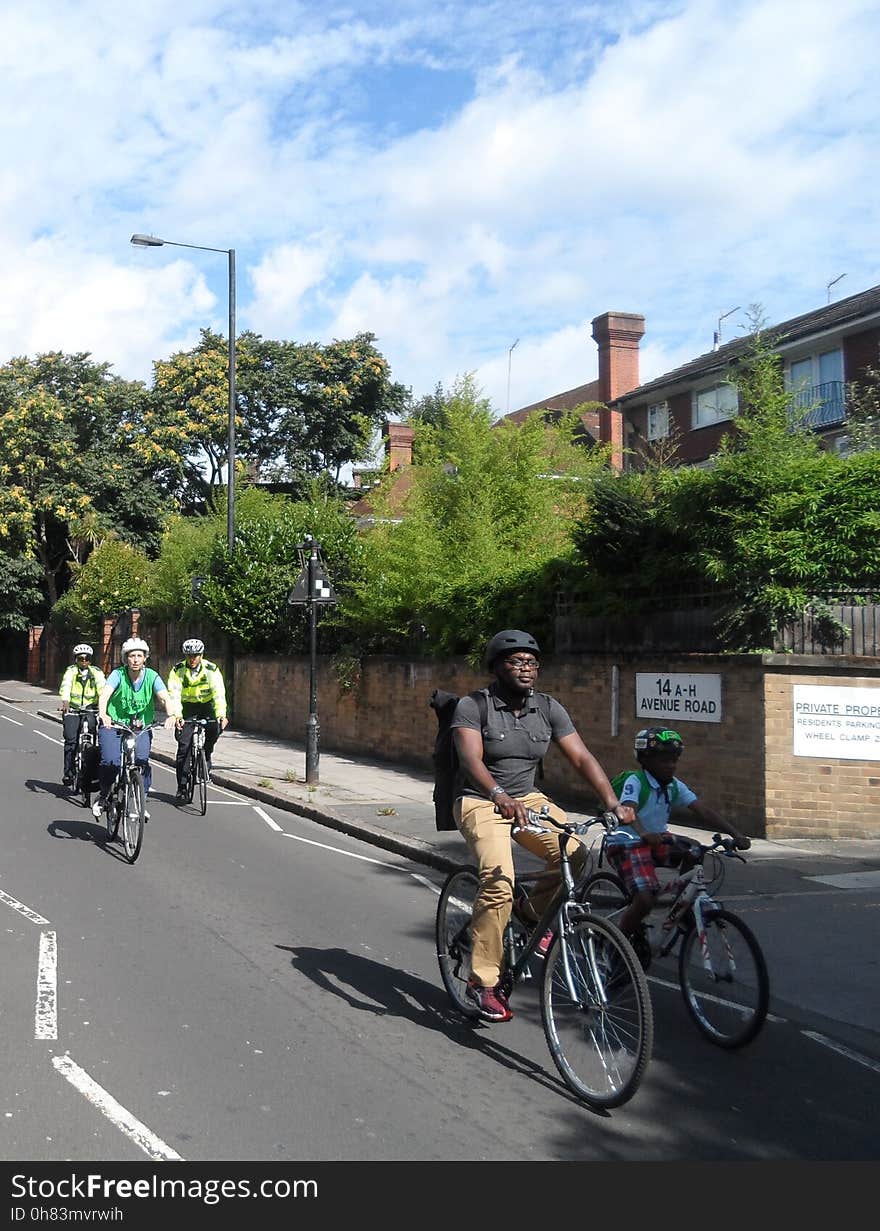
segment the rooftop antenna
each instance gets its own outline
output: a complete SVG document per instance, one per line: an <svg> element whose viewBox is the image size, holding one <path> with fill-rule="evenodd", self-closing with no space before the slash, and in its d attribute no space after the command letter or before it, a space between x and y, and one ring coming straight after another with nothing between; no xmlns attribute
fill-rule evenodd
<svg viewBox="0 0 880 1231"><path fill-rule="evenodd" d="M846 273L843 273L826 284L827 298L827 303L831 303L831 288L846 276Z"/></svg>
<svg viewBox="0 0 880 1231"><path fill-rule="evenodd" d="M507 412L509 415L510 409L510 395L511 369L512 353L520 340L518 337L509 348L508 357L508 368L507 391Z"/></svg>
<svg viewBox="0 0 880 1231"><path fill-rule="evenodd" d="M727 317L740 310L739 306L738 306L722 314L718 319L718 327L714 333L713 342L713 350L717 350L721 339L721 322Z"/></svg>

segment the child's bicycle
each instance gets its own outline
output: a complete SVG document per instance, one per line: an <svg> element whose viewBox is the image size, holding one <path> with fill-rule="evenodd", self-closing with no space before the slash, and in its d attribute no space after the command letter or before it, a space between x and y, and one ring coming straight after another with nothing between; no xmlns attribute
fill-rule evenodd
<svg viewBox="0 0 880 1231"><path fill-rule="evenodd" d="M646 970L653 959L671 956L678 947L678 980L687 1010L703 1036L726 1050L743 1047L755 1038L765 1022L769 1000L769 981L765 959L755 936L742 919L711 897L704 873L704 861L720 855L746 862L733 838L714 834L712 844L691 843L683 858L680 872L663 890L660 903L664 909L673 897L665 916L658 922L645 921L631 940ZM576 896L606 917L618 922L630 900L620 877L610 870L599 870L579 885ZM605 856L605 842L603 838L598 864L601 869Z"/></svg>
<svg viewBox="0 0 880 1231"><path fill-rule="evenodd" d="M509 996L518 981L531 977L530 962L543 936L551 928L555 936L544 960L540 989L543 1029L553 1059L568 1088L592 1107L610 1108L624 1104L635 1094L650 1058L653 1039L653 1016L646 979L631 945L615 925L591 912L575 900L575 886L567 846L572 837L597 823L609 827L618 823L613 815L597 817L583 826L558 824L545 809L527 812L527 828L544 833L552 826L559 830L562 884L531 931L512 915L504 936L505 968L500 985ZM443 983L456 1009L468 1019L478 1019L478 1012L465 993L471 972L471 922L479 885L477 869L470 867L452 871L441 890L436 917L437 952ZM519 910L528 899L527 885L546 877L544 872L517 876L513 893Z"/></svg>

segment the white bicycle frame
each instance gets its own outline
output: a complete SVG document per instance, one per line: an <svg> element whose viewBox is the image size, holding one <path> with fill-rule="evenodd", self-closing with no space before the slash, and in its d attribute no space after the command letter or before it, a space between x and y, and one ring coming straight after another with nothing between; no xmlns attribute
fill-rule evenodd
<svg viewBox="0 0 880 1231"><path fill-rule="evenodd" d="M673 948L679 933L683 932L682 921L692 910L704 966L710 977L716 982L720 980L713 967L709 951L704 914L705 910L713 911L720 908L706 888L702 862L672 881L666 888L666 892L671 892L676 895L668 913L660 925L662 930L670 932L670 936L659 948L659 956L666 956ZM725 947L731 971L735 970L735 961L725 937Z"/></svg>

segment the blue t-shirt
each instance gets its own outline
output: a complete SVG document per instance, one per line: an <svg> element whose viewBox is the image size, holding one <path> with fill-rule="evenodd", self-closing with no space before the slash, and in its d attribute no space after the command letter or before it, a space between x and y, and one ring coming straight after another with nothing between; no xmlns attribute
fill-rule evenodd
<svg viewBox="0 0 880 1231"><path fill-rule="evenodd" d="M697 795L679 779L675 778L665 787L647 771L643 771L650 789L650 796L643 806L638 807L642 786L638 772L633 771L625 780L619 793L620 802L632 804L637 809L639 825L648 833L661 833L667 831L673 797L675 807L686 807L697 800ZM631 826L621 825L607 837L607 845L635 845L644 839Z"/></svg>
<svg viewBox="0 0 880 1231"><path fill-rule="evenodd" d="M125 668L116 668L109 675L105 685L114 691L118 688L122 680L122 674ZM153 690L154 696L158 696L159 693L167 690L166 685L158 674L155 675ZM146 678L146 672L144 671L136 682L132 682L131 686L135 692L139 692L143 686Z"/></svg>

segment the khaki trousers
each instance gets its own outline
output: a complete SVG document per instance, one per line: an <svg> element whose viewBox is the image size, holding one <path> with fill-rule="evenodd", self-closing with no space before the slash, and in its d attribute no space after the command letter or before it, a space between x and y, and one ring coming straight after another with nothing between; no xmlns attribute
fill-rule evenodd
<svg viewBox="0 0 880 1231"><path fill-rule="evenodd" d="M475 981L484 987L494 988L499 981L503 964L503 933L510 916L513 901L514 863L511 842L512 821L504 819L495 809L493 801L465 796L455 800L454 818L478 867L480 886L475 902L472 929L472 973ZM530 890L529 900L538 917L549 902L560 882L559 868L560 860L558 831L544 833L519 832L514 838L516 842L546 862L548 869L547 883ZM551 817L565 823L566 813L538 791L519 798L526 807L539 810L547 804ZM575 874L584 866L586 857L583 847L568 846Z"/></svg>

